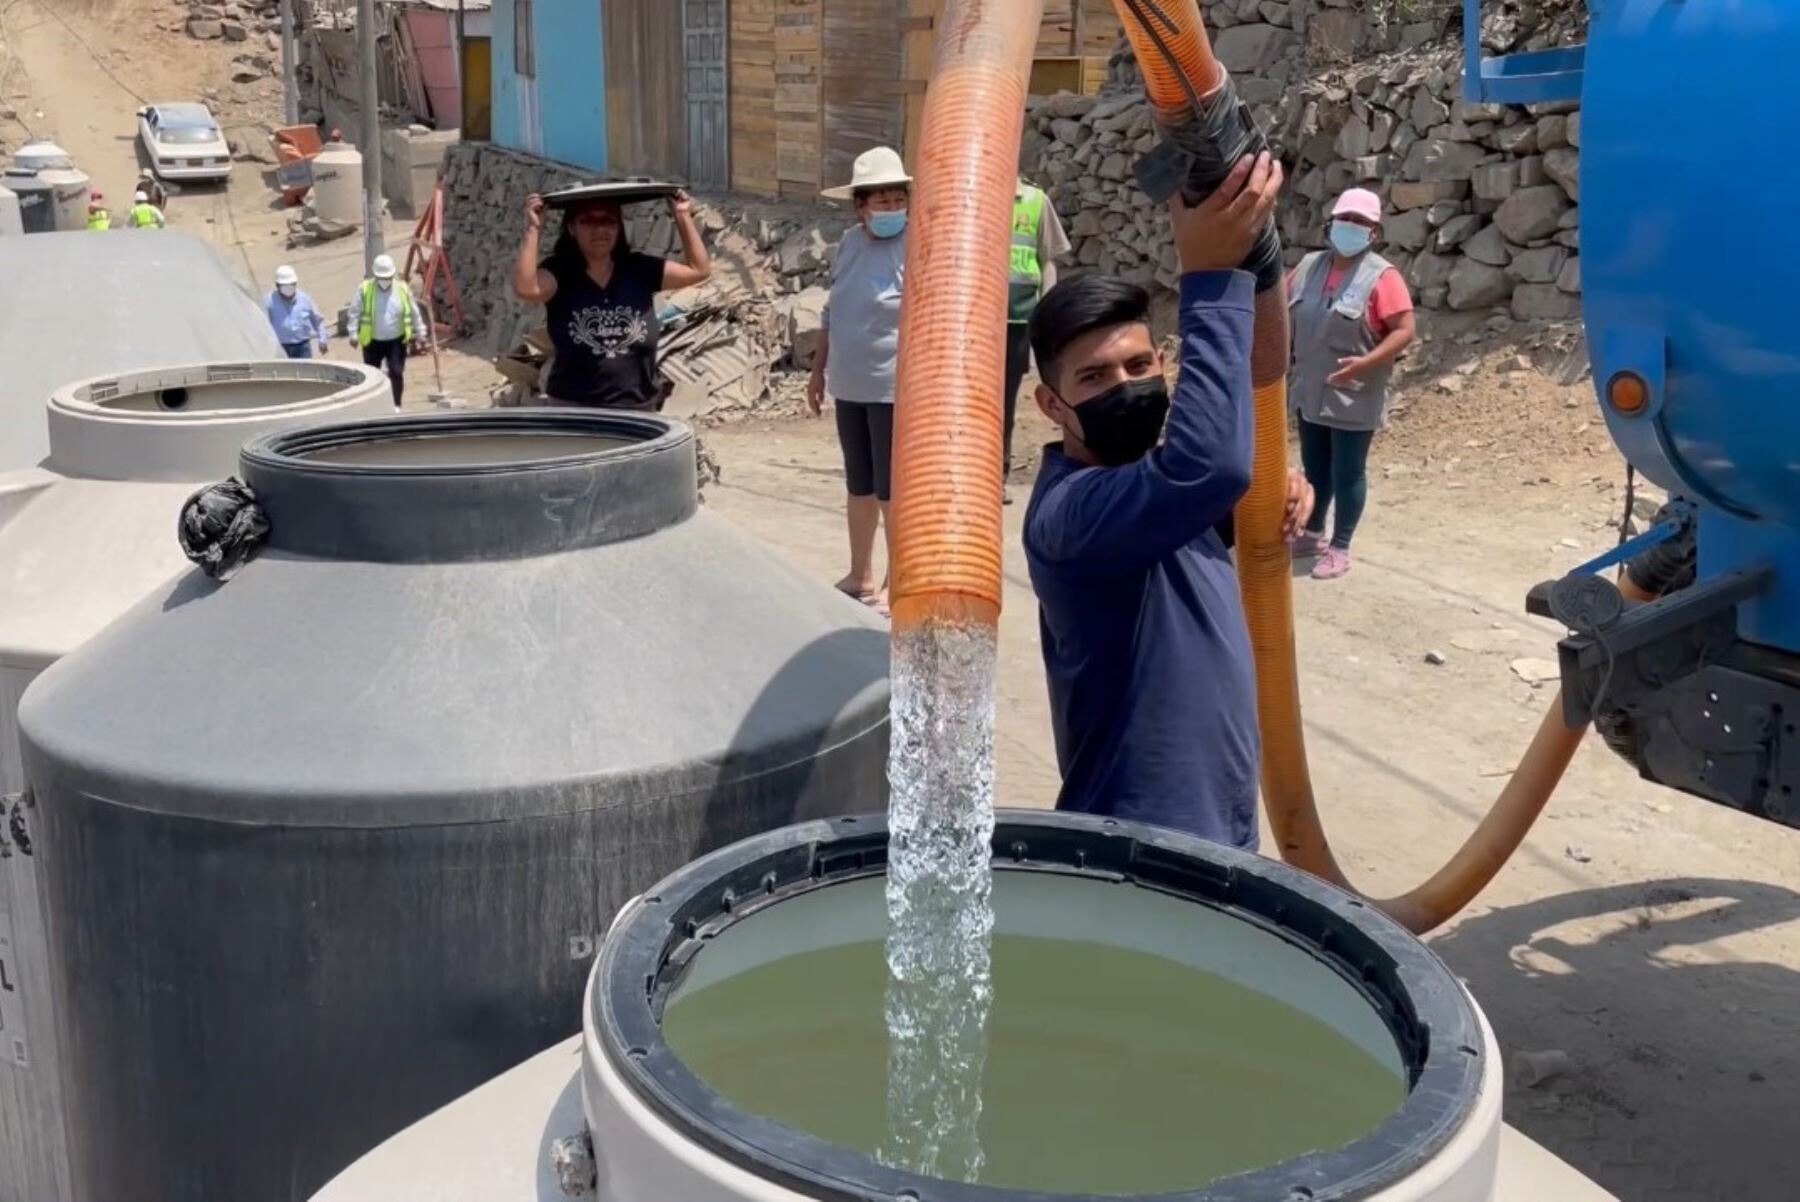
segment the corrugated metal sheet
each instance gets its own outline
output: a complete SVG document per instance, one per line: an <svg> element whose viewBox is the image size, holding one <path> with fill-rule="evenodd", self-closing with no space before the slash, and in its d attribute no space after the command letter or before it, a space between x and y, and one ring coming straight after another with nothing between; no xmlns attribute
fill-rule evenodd
<svg viewBox="0 0 1800 1202"><path fill-rule="evenodd" d="M603 19L609 168L615 173L685 178L687 174L687 117L684 90L683 6L675 0L606 0Z"/></svg>
<svg viewBox="0 0 1800 1202"><path fill-rule="evenodd" d="M726 0L683 0L687 122L688 180L697 189L722 190L730 185L729 158L727 19Z"/></svg>
<svg viewBox="0 0 1800 1202"><path fill-rule="evenodd" d="M421 81L425 91L429 115L441 130L459 127L462 107L456 56L454 15L422 6L402 12Z"/></svg>
<svg viewBox="0 0 1800 1202"><path fill-rule="evenodd" d="M822 182L829 185L850 179L854 158L875 145L899 148L904 130L905 102L897 83L902 79L904 40L899 32L908 7L904 0L826 0L823 25L825 147Z"/></svg>

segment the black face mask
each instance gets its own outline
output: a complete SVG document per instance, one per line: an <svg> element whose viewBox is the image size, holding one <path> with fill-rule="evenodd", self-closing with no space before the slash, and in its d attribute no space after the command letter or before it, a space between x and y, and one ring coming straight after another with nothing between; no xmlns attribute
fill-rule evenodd
<svg viewBox="0 0 1800 1202"><path fill-rule="evenodd" d="M1155 446L1162 433L1170 407L1167 384L1159 374L1148 378L1126 381L1072 409L1079 423L1082 442L1100 463L1107 466L1124 466L1141 458Z"/></svg>

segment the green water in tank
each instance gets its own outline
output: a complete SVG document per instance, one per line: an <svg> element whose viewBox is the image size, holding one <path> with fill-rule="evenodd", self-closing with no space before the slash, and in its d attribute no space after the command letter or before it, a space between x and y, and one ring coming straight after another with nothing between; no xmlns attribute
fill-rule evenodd
<svg viewBox="0 0 1800 1202"><path fill-rule="evenodd" d="M1370 1133L1399 1107L1406 1090L1396 1073L1347 1037L1302 1010L1187 964L1138 951L1085 942L1001 933L993 938L993 992L979 1126L983 1185L1057 1193L1123 1194L1173 1192L1346 1144ZM662 1020L668 1044L699 1077L741 1110L768 1117L830 1142L874 1156L885 1135L888 1038L882 1019L886 975L881 942L868 940L792 955L675 995Z"/></svg>

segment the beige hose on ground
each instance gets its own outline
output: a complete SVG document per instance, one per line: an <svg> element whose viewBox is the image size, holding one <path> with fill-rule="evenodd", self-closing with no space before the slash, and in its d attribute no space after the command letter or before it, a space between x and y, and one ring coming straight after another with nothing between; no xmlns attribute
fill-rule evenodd
<svg viewBox="0 0 1800 1202"><path fill-rule="evenodd" d="M1289 550L1282 535L1288 469L1286 374L1289 356L1286 299L1279 284L1258 294L1252 367L1256 420L1256 452L1253 482L1236 515L1238 568L1257 670L1259 719L1263 738L1263 796L1284 860L1344 888L1353 888L1332 853L1316 805L1306 759L1296 663ZM1566 769L1586 730L1570 730L1562 721L1560 695L1553 700L1534 739L1494 806L1450 861L1418 888L1396 897L1372 902L1420 934L1444 922L1474 898L1518 848ZM1179 124L1191 110L1189 89L1207 97L1225 82L1225 72L1213 57L1195 0L1114 0L1140 64L1150 102L1164 124Z"/></svg>

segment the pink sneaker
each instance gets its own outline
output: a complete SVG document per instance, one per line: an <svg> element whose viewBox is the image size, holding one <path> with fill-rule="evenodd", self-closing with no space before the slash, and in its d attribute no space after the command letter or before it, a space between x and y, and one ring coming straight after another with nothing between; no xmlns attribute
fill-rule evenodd
<svg viewBox="0 0 1800 1202"><path fill-rule="evenodd" d="M1327 547L1311 571L1312 578L1319 580L1331 580L1344 576L1352 568L1349 552L1333 547Z"/></svg>
<svg viewBox="0 0 1800 1202"><path fill-rule="evenodd" d="M1291 556L1297 559L1318 557L1325 553L1329 545L1324 535L1304 531L1290 539Z"/></svg>

